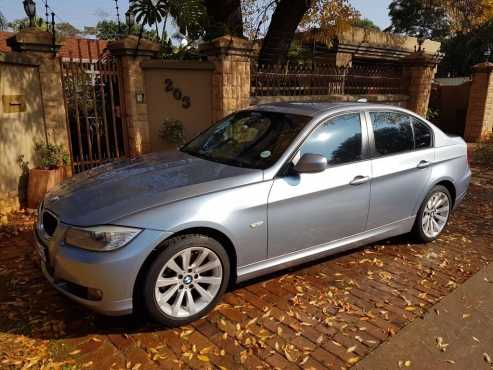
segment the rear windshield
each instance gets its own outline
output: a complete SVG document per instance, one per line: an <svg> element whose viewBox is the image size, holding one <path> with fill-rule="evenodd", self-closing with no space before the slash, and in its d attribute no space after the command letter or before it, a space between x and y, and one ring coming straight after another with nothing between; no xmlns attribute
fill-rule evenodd
<svg viewBox="0 0 493 370"><path fill-rule="evenodd" d="M229 116L218 122L195 138L180 150L197 157L230 165L250 168L265 169L271 166L280 158L287 148L311 119L311 117L276 112L256 111L240 111Z"/></svg>

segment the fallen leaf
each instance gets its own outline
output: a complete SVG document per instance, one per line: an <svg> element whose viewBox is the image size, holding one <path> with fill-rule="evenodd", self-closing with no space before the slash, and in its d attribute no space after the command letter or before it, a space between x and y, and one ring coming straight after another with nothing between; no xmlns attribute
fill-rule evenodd
<svg viewBox="0 0 493 370"><path fill-rule="evenodd" d="M485 361L489 364L493 364L492 360L488 353L483 353L483 357Z"/></svg>
<svg viewBox="0 0 493 370"><path fill-rule="evenodd" d="M204 355L199 355L201 354L197 355L197 357L200 361L204 362L208 362L210 361L208 356Z"/></svg>
<svg viewBox="0 0 493 370"><path fill-rule="evenodd" d="M356 345L353 346L348 348L347 351L349 353L351 353L355 351L357 347Z"/></svg>

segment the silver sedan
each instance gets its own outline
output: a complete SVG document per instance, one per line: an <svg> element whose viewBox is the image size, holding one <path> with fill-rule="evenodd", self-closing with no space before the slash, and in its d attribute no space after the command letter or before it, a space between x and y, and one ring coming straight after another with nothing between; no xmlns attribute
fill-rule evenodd
<svg viewBox="0 0 493 370"><path fill-rule="evenodd" d="M183 325L203 315L212 308L231 284L386 238L411 232L419 242L429 242L437 238L445 228L451 212L464 198L470 179L466 143L460 138L446 135L431 123L409 111L395 107L360 103L348 104L309 103L305 102L262 105L234 113L209 128L176 152L156 153L108 164L75 176L48 194L40 208L35 237L45 276L56 288L74 300L104 314L119 315L131 313L137 301L142 304L153 319L170 326Z"/></svg>

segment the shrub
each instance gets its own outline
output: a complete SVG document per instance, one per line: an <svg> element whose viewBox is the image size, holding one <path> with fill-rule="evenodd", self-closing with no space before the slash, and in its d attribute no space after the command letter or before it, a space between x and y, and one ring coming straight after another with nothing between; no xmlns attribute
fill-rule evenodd
<svg viewBox="0 0 493 370"><path fill-rule="evenodd" d="M55 169L70 163L69 155L62 145L37 143L35 146L35 151L39 164L39 168L44 169Z"/></svg>
<svg viewBox="0 0 493 370"><path fill-rule="evenodd" d="M164 121L159 132L159 136L165 141L172 144L176 145L178 147L182 146L186 141L184 128L183 124L180 120L167 118Z"/></svg>
<svg viewBox="0 0 493 370"><path fill-rule="evenodd" d="M484 165L491 166L493 167L493 134L490 134L479 142L475 148L473 152L473 156L474 162Z"/></svg>

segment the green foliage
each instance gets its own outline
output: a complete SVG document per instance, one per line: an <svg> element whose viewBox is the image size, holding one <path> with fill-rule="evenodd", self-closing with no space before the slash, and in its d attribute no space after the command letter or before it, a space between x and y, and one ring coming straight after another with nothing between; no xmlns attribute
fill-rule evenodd
<svg viewBox="0 0 493 370"><path fill-rule="evenodd" d="M18 32L29 27L30 21L29 23L29 18L25 17L27 18L17 19L8 23L8 27L14 31L14 32ZM34 21L33 22L33 28L41 30L45 30L47 29L45 21L40 17L35 17Z"/></svg>
<svg viewBox="0 0 493 370"><path fill-rule="evenodd" d="M389 6L389 14L392 24L389 28L389 30L396 33L400 33L412 36L417 36L421 34L427 38L436 39L440 40L446 37L450 32L450 25L448 21L447 9L440 0L393 0Z"/></svg>
<svg viewBox="0 0 493 370"><path fill-rule="evenodd" d="M0 12L0 31L5 31L7 28L8 24L7 20L3 14L4 13Z"/></svg>
<svg viewBox="0 0 493 370"><path fill-rule="evenodd" d="M163 44L168 41L165 29L169 15L173 19L178 29L182 34L187 35L189 39L196 40L204 34L204 25L206 22L206 8L201 0L130 0L130 8L136 13L136 22L140 25L142 29L146 26L155 27L158 39L161 39ZM163 29L161 35L159 35L158 26L163 23Z"/></svg>
<svg viewBox="0 0 493 370"><path fill-rule="evenodd" d="M81 34L81 31L68 22L63 22L59 23L56 23L55 26L56 33L59 37L63 38L76 36Z"/></svg>
<svg viewBox="0 0 493 370"><path fill-rule="evenodd" d="M69 153L65 150L63 145L37 143L34 149L41 169L55 169L62 166L70 164Z"/></svg>
<svg viewBox="0 0 493 370"><path fill-rule="evenodd" d="M474 162L484 165L493 167L493 134L490 134L485 138L478 143L473 152L473 158Z"/></svg>
<svg viewBox="0 0 493 370"><path fill-rule="evenodd" d="M96 36L96 38L104 40L115 40L119 35L119 31L117 22L110 20L104 20L97 23L96 27L85 27L84 34ZM151 30L144 29L142 36L147 39L156 39L157 36L155 31ZM124 35L128 34L128 25L121 23L121 33ZM139 35L139 31L140 31L138 26L134 26L131 31L131 34L135 35Z"/></svg>
<svg viewBox="0 0 493 370"><path fill-rule="evenodd" d="M357 18L359 19L354 19L351 23L352 26L362 28L369 29L377 31L380 31L380 29L374 22L367 18L361 19Z"/></svg>
<svg viewBox="0 0 493 370"><path fill-rule="evenodd" d="M484 51L492 46L491 41L493 38L493 20L488 22L477 30L464 34L460 34L452 38L442 42L442 50L445 54L444 58L439 66L438 72L440 76L467 76L471 74L471 67L477 64L485 61Z"/></svg>
<svg viewBox="0 0 493 370"><path fill-rule="evenodd" d="M176 145L178 147L182 146L186 141L185 136L185 132L183 124L180 120L167 118L164 121L159 132L159 136L165 141L172 144Z"/></svg>

